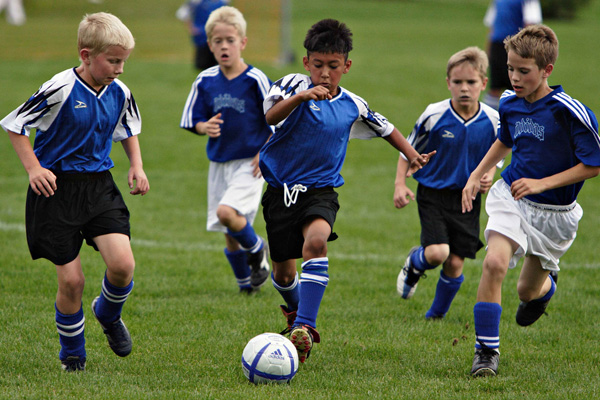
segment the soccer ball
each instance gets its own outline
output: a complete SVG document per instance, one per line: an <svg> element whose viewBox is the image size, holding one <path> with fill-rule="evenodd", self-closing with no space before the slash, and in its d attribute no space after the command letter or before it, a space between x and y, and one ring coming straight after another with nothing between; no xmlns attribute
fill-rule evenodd
<svg viewBox="0 0 600 400"><path fill-rule="evenodd" d="M297 372L298 366L298 355L296 349L290 340L279 334L273 333L263 333L251 339L245 347L241 359L243 371L248 380L254 384L265 383L289 383Z"/></svg>

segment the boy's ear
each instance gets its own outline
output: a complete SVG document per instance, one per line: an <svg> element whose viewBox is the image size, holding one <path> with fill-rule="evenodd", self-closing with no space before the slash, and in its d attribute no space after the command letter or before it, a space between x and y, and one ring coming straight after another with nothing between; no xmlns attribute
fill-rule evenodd
<svg viewBox="0 0 600 400"><path fill-rule="evenodd" d="M303 65L305 69L305 70L310 71L309 64L309 57L307 56L303 56Z"/></svg>
<svg viewBox="0 0 600 400"><path fill-rule="evenodd" d="M79 54L81 59L83 63L85 63L89 65L91 62L91 54L89 49L85 48L84 48L80 50Z"/></svg>
<svg viewBox="0 0 600 400"><path fill-rule="evenodd" d="M347 59L344 66L344 70L343 72L344 74L348 73L350 68L352 64L352 60L351 59Z"/></svg>
<svg viewBox="0 0 600 400"><path fill-rule="evenodd" d="M543 76L544 78L548 78L551 74L553 70L554 67L553 64L548 64L544 69Z"/></svg>

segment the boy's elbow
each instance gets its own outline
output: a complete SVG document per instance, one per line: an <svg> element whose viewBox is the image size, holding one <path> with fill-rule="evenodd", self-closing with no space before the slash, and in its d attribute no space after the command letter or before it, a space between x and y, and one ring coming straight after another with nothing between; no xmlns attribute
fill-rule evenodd
<svg viewBox="0 0 600 400"><path fill-rule="evenodd" d="M593 178L599 175L600 173L600 166L595 166L597 167L592 167L590 173L591 174L590 178Z"/></svg>

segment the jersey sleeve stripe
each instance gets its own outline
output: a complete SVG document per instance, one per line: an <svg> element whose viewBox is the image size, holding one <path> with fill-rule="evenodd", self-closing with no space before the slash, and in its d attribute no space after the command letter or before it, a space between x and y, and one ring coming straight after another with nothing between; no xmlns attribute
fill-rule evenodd
<svg viewBox="0 0 600 400"><path fill-rule="evenodd" d="M598 141L598 132L594 126L592 125L590 117L585 109L582 104L578 101L573 99L569 96L563 93L552 96L559 101L567 107L589 130L595 134L596 141Z"/></svg>

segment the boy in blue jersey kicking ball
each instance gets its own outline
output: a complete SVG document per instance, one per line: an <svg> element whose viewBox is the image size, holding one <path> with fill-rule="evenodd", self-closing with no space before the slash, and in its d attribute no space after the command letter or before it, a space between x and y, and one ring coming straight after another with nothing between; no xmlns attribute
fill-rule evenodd
<svg viewBox="0 0 600 400"><path fill-rule="evenodd" d="M236 278L240 292L249 294L259 289L269 277L268 245L254 230L252 225L258 210L264 182L258 166L258 152L272 134L272 130L266 122L262 109L262 104L271 82L262 71L245 63L241 56L247 42L246 33L246 22L240 11L233 7L225 6L212 12L206 24L209 46L219 64L199 74L193 84L184 108L180 126L194 133L209 136L206 150L209 160L207 230L225 233L226 246L224 252Z"/></svg>
<svg viewBox="0 0 600 400"><path fill-rule="evenodd" d="M545 25L532 25L507 38L504 43L508 54L508 72L513 90L505 91L499 102L500 127L497 139L479 165L473 172L463 190L462 205L464 213L473 210L473 202L481 187L480 183L482 175L512 151L511 163L502 171L501 178L490 189L486 202L486 211L489 217L485 233L487 249L474 308L474 316L476 339L475 354L471 371L472 376L496 375L499 361L501 302L502 283L509 268L514 268L521 257L525 257L517 286L518 295L521 302L516 313L516 322L522 326L531 325L541 317L557 288L548 271L557 271L560 257L566 253L575 238L582 210L577 201L577 196L586 179L597 176L600 171L600 142L596 117L586 106L566 94L560 86L549 86L548 81L558 55L558 41L554 32Z"/></svg>
<svg viewBox="0 0 600 400"><path fill-rule="evenodd" d="M352 137L361 138L382 137L411 160L409 174L423 167L434 153L419 155L396 128L384 116L370 110L365 100L339 86L342 75L348 73L352 63L348 56L352 48L352 34L345 24L326 18L310 28L303 43L308 53L303 59L303 65L310 75L296 74L287 75L273 84L264 103L264 110L268 124L276 125L275 133L260 153L260 167L268 186L262 201L273 266L272 282L287 304L281 307L287 319L289 337L297 349L300 361L305 362L314 343L320 343L320 336L316 329L317 314L329 279L328 271L327 242L338 238L332 230L339 206L335 189L345 183L340 173L346 153L348 140ZM297 258L303 259L301 276L299 280L296 265Z"/></svg>
<svg viewBox="0 0 600 400"><path fill-rule="evenodd" d="M13 146L30 178L26 204L26 235L32 259L45 258L56 264L58 287L55 306L55 318L61 346L59 356L63 369L70 371L85 370L86 359L82 297L85 281L79 254L83 240L100 252L107 266L100 294L92 303L92 311L107 337L111 349L122 358L132 351L131 337L121 318L122 308L132 289L135 263L130 244L129 212L109 170L115 165L109 157L112 147L111 140L122 144L130 162L128 181L131 195L146 194L150 185L144 171L138 138L141 128L140 114L130 90L118 79L135 43L130 31L116 16L106 13L96 13L84 17L79 26L78 43L80 66L61 72L42 85L32 97L2 120L0 124L8 133ZM30 129L37 129L33 149L29 139Z"/></svg>
<svg viewBox="0 0 600 400"><path fill-rule="evenodd" d="M482 177L480 183L481 188L474 201L473 210L463 214L461 206L462 190L469 177L496 139L498 112L478 100L487 83L486 75L488 60L484 51L476 47L468 47L451 56L447 64L446 79L451 98L429 105L417 121L408 141L420 152L438 151L428 167L416 172L413 176L418 182L417 199L421 230L421 245L411 250L397 280L397 291L405 299L412 298L419 280L426 270L433 269L442 264L433 304L424 316L428 319L444 317L464 279L463 272L464 258L475 258L477 252L483 245L479 239L480 229L479 224L481 197L491 186L496 168L492 166ZM399 157L395 186L394 203L397 208L405 207L416 196L406 185L407 159Z"/></svg>

